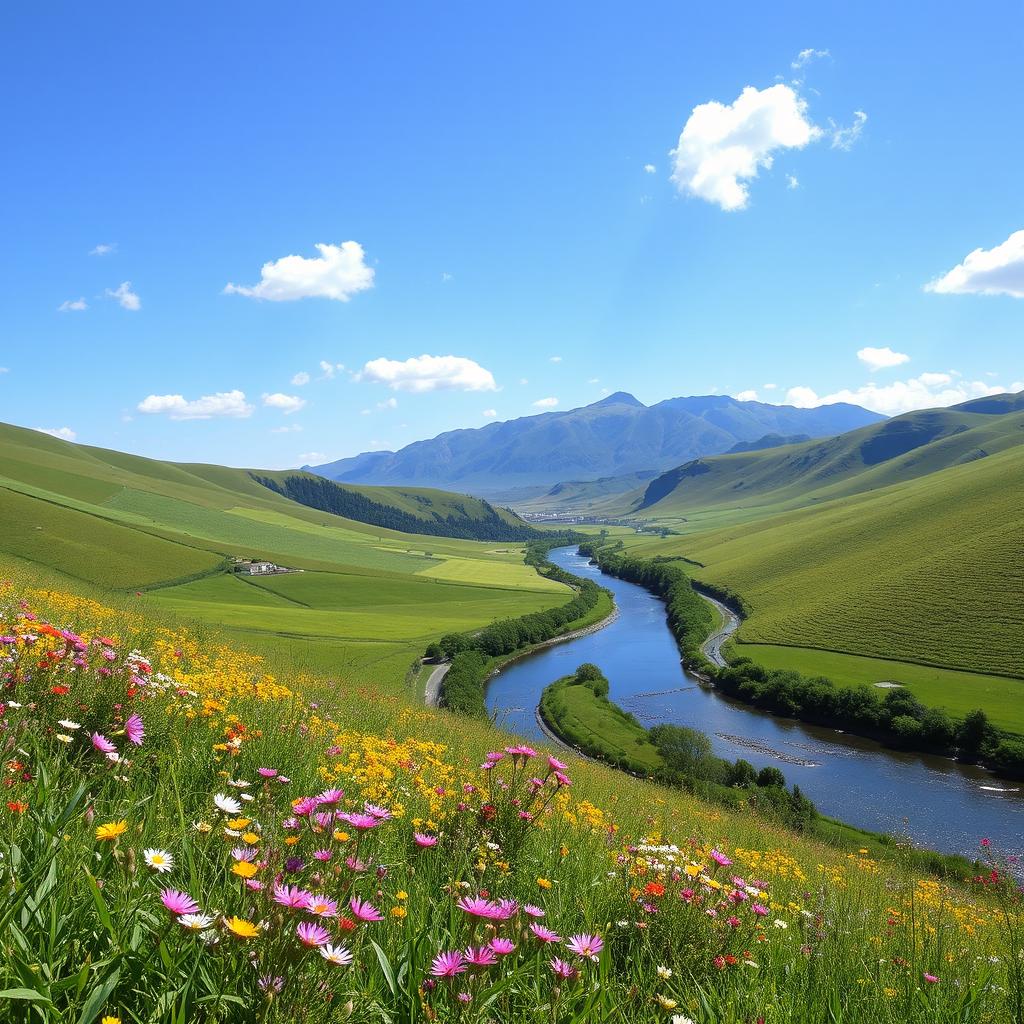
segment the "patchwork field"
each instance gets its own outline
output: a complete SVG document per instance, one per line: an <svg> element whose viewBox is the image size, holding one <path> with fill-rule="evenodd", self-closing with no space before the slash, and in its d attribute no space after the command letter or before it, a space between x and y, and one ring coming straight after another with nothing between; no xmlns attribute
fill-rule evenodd
<svg viewBox="0 0 1024 1024"><path fill-rule="evenodd" d="M428 641L447 631L464 631L566 602L570 591L524 565L522 546L399 533L306 508L257 484L245 470L171 464L73 445L32 431L0 426L0 552L107 589L139 593L138 600L164 613L223 628L263 651L287 652L296 665L356 682L399 685ZM231 573L232 557L260 557L300 571L260 578ZM403 510L433 508L430 491L396 497ZM443 494L438 515L460 506L473 514L481 503ZM375 502L387 497L387 489L373 489Z"/></svg>

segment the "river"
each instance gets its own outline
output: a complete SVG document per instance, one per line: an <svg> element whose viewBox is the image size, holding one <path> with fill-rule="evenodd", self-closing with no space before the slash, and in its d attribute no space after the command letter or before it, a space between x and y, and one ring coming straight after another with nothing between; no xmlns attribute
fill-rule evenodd
<svg viewBox="0 0 1024 1024"><path fill-rule="evenodd" d="M744 758L758 768L771 764L783 770L789 783L796 783L823 813L874 831L908 833L918 843L942 851L975 855L979 838L988 837L997 848L1017 853L1024 842L1024 784L1000 781L983 770L938 757L891 751L871 741L765 714L722 696L688 674L681 666L678 649L667 627L663 602L641 587L604 574L571 547L553 550L548 558L571 573L598 578L613 593L619 614L610 624L598 631L540 650L504 668L487 686L486 700L499 725L527 738L544 739L534 713L544 687L586 661L598 664L610 682L610 698L647 726L665 722L694 727L708 734L716 754L729 759Z"/></svg>

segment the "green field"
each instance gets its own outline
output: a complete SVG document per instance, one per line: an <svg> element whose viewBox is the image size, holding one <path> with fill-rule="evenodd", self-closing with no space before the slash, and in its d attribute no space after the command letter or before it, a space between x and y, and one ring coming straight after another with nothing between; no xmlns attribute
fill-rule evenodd
<svg viewBox="0 0 1024 1024"><path fill-rule="evenodd" d="M997 676L951 670L898 661L859 656L817 649L752 643L732 642L725 647L728 657L746 657L769 668L794 670L808 676L824 675L840 685L851 686L881 682L896 682L906 687L927 706L943 706L954 716L960 717L980 706L1005 730L1024 735L1024 680Z"/></svg>
<svg viewBox="0 0 1024 1024"><path fill-rule="evenodd" d="M108 590L141 591L140 600L173 616L221 627L260 651L287 652L295 665L357 682L401 685L411 664L429 640L449 631L472 631L498 619L518 616L566 602L570 591L523 564L523 546L400 533L306 508L256 483L247 471L214 466L174 464L70 444L33 431L0 425L0 551ZM417 515L486 514L486 507L476 499L430 491L365 489L378 504L393 494L397 508ZM301 571L262 578L240 577L229 571L232 557L257 557Z"/></svg>

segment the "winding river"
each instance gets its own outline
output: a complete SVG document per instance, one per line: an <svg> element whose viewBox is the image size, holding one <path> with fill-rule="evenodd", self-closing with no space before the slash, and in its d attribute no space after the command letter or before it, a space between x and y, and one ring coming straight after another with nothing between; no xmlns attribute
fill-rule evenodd
<svg viewBox="0 0 1024 1024"><path fill-rule="evenodd" d="M538 651L506 667L487 684L487 706L503 727L531 739L544 739L534 713L544 687L584 662L596 663L610 680L610 698L649 726L662 722L691 726L709 734L715 753L729 759L744 758L759 768L770 764L783 770L789 783L797 783L823 813L877 832L908 832L916 842L945 852L976 853L978 838L987 837L1001 849L1017 853L1024 842L1024 783L1002 782L980 769L933 756L895 752L867 740L761 713L703 686L682 668L677 647L667 627L663 602L639 586L605 575L572 547L553 550L548 558L573 574L597 577L614 595L619 615L604 628Z"/></svg>

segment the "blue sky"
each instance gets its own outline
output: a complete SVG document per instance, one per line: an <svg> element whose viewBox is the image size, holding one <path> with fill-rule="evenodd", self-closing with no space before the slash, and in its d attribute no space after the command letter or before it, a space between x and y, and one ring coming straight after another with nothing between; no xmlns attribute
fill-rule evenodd
<svg viewBox="0 0 1024 1024"><path fill-rule="evenodd" d="M650 403L678 395L716 392L809 404L838 396L890 412L1017 385L1024 377L1024 138L1019 55L1024 19L1020 3L986 5L983 16L957 4L752 4L713 11L694 4L340 5L182 4L169 8L106 3L27 5L4 12L0 72L6 103L0 206L5 241L0 303L0 420L47 429L68 428L79 441L171 459L280 467L401 445L444 430L588 403L621 388Z"/></svg>

